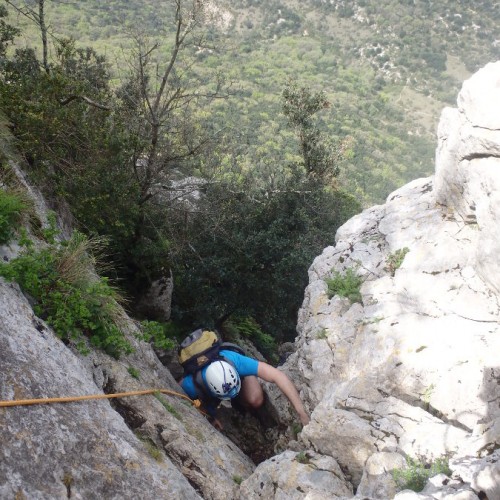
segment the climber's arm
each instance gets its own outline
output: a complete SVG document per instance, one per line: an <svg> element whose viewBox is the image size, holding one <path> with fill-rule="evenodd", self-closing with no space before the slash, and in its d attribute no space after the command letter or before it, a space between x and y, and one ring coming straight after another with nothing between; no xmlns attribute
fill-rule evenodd
<svg viewBox="0 0 500 500"><path fill-rule="evenodd" d="M306 412L297 390L295 386L288 376L283 372L268 364L263 362L258 362L258 371L257 373L258 377L268 382L275 383L278 387L289 400L299 416L303 425L307 425L310 419Z"/></svg>

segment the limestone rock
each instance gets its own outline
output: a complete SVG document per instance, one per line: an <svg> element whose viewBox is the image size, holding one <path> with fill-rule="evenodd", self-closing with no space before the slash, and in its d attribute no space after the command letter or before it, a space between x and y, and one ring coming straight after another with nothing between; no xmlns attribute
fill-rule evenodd
<svg viewBox="0 0 500 500"><path fill-rule="evenodd" d="M171 311L171 304L173 289L173 278L171 274L168 276L164 276L153 282L143 297L141 297L137 305L137 311L149 318L154 319L158 321L165 322L170 319Z"/></svg>
<svg viewBox="0 0 500 500"><path fill-rule="evenodd" d="M498 385L500 378L498 355L500 351L500 238L498 230L500 226L500 61L481 70L464 84L458 99L458 109L444 109L439 127L435 176L424 179L417 179L391 194L383 205L373 207L354 217L338 230L334 245L328 247L314 261L309 271L309 282L298 318L296 350L282 368L294 378L312 414L311 422L299 436L303 445L335 458L357 487L368 476L371 457L383 453L395 453L430 461L444 455L457 458L469 455L480 459L498 448L500 412ZM350 268L362 277L361 302L352 304L346 299L336 296L329 299L325 280L337 272L343 273ZM467 490L433 493L431 498L473 498L481 488L469 477ZM485 487L496 496L499 483L497 465L490 464L481 474ZM396 498L429 498L429 494L399 493Z"/></svg>
<svg viewBox="0 0 500 500"><path fill-rule="evenodd" d="M336 461L329 457L322 456L312 451L298 453L291 451L287 451L260 464L252 476L243 482L240 489L240 500L266 499L284 500L315 499L341 499L352 498L352 489L350 485L345 479L341 470Z"/></svg>
<svg viewBox="0 0 500 500"><path fill-rule="evenodd" d="M406 460L402 455L392 452L380 452L370 456L366 463L357 493L358 496L362 496L369 497L373 499L384 499L393 498L397 491L397 486L391 472L397 469L402 469L406 468Z"/></svg>
<svg viewBox="0 0 500 500"><path fill-rule="evenodd" d="M108 401L91 401L84 403L11 407L0 409L0 429L2 445L0 449L0 497L5 498L97 498L134 496L142 497L146 491L151 498L161 497L166 488L179 498L193 499L200 497L168 459L164 459L162 463L155 461L144 446L111 407ZM82 364L32 313L31 309L15 286L0 282L0 301L2 308L0 319L0 362L2 369L0 396L1 400L40 398L90 394L99 392Z"/></svg>
<svg viewBox="0 0 500 500"><path fill-rule="evenodd" d="M191 499L198 498L225 499L235 497L237 488L232 476L248 477L254 469L253 464L230 442L219 433L193 408L184 399L172 395L148 396L84 402L0 408L0 498L7 498L162 498ZM34 315L30 306L17 287L0 280L0 400L26 399L121 392L153 388L158 388L182 392L168 371L159 361L149 345L129 337L136 350L132 355L116 360L97 350L85 358L67 348L41 320ZM138 378L131 377L129 367L135 368Z"/></svg>

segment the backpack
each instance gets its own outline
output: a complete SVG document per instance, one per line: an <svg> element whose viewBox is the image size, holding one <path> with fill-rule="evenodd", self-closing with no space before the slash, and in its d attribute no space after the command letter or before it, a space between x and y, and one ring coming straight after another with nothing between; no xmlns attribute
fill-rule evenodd
<svg viewBox="0 0 500 500"><path fill-rule="evenodd" d="M184 376L191 374L196 387L200 390L204 396L212 398L209 394L202 379L201 370L211 362L219 359L227 362L234 366L232 362L219 354L220 350L231 350L243 355L246 355L245 351L237 345L229 342L223 342L216 331L199 328L187 336L180 345L178 351L178 358L180 363L184 370Z"/></svg>

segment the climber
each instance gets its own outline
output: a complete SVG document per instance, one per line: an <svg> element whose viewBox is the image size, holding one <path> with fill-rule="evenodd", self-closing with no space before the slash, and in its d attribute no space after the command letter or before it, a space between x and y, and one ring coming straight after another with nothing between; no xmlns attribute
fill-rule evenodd
<svg viewBox="0 0 500 500"><path fill-rule="evenodd" d="M276 384L293 406L304 426L308 424L310 419L306 412L295 385L285 373L268 364L246 356L234 351L222 349L219 354L221 359L213 361L201 370L201 378L188 374L179 382L187 395L193 399L200 399L205 410L210 414L212 424L221 431L222 425L216 417L216 410L222 400L230 400L233 407L249 410L257 409L264 404L264 393L258 378Z"/></svg>

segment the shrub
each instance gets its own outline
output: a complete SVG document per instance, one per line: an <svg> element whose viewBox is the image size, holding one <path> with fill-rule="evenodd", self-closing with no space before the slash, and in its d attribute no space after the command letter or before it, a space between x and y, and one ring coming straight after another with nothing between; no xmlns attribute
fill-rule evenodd
<svg viewBox="0 0 500 500"><path fill-rule="evenodd" d="M352 303L357 302L362 303L360 288L363 281L361 277L357 275L352 268L348 268L344 274L337 271L335 271L332 278L327 278L326 281L328 288L328 297L331 298L336 295L348 298Z"/></svg>
<svg viewBox="0 0 500 500"><path fill-rule="evenodd" d="M111 286L106 278L99 277L94 271L95 259L90 252L91 248L100 245L94 241L89 241L82 233L75 232L70 240L62 245L51 245L37 251L32 244L27 246L23 254L7 263L0 263L0 275L11 281L16 281L24 292L35 300L34 312L49 324L60 338L67 341L74 341L81 352L86 353L84 337L88 337L92 344L117 357L121 354L132 352L132 348L120 329L121 309L118 304L122 300L116 289Z"/></svg>
<svg viewBox="0 0 500 500"><path fill-rule="evenodd" d="M139 434L141 433L136 433L137 438L144 444L148 452L155 461L159 462L163 462L163 453L153 441L149 437Z"/></svg>
<svg viewBox="0 0 500 500"><path fill-rule="evenodd" d="M422 491L425 486L428 479L438 474L443 473L449 476L451 472L448 465L448 460L444 457L436 459L433 463L425 463L411 458L407 458L408 467L404 469L395 469L392 473L394 479L397 485L399 491L406 489L409 489L418 492Z"/></svg>
<svg viewBox="0 0 500 500"><path fill-rule="evenodd" d="M154 346L160 349L170 350L174 348L175 343L169 336L169 330L165 324L154 321L145 320L140 323L141 327L141 334L135 335L141 340L148 342L152 342Z"/></svg>
<svg viewBox="0 0 500 500"><path fill-rule="evenodd" d="M270 335L264 332L256 321L251 317L241 317L237 318L232 318L226 326L228 329L235 328L240 335L250 340L261 353L271 362L277 362L278 358L277 353L277 347L275 339Z"/></svg>
<svg viewBox="0 0 500 500"><path fill-rule="evenodd" d="M5 244L12 238L17 224L18 224L23 213L28 208L26 203L20 195L6 191L0 189L0 244Z"/></svg>
<svg viewBox="0 0 500 500"><path fill-rule="evenodd" d="M316 339L327 339L328 335L327 331L325 328L321 328L316 334Z"/></svg>

